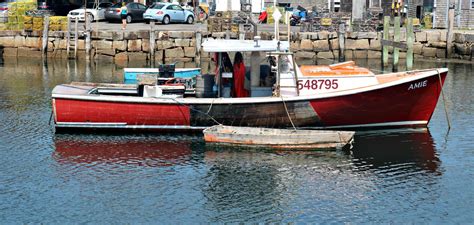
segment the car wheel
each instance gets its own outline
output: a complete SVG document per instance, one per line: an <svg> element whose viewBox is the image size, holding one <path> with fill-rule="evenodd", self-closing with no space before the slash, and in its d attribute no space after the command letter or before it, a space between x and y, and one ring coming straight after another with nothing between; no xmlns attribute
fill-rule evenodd
<svg viewBox="0 0 474 225"><path fill-rule="evenodd" d="M162 23L165 24L165 25L170 23L170 18L168 15L164 17Z"/></svg>
<svg viewBox="0 0 474 225"><path fill-rule="evenodd" d="M194 20L195 19L191 16L188 16L187 20L185 21L189 24L193 24Z"/></svg>
<svg viewBox="0 0 474 225"><path fill-rule="evenodd" d="M131 23L132 22L132 18L131 15L127 15L126 17L126 21L127 23Z"/></svg>

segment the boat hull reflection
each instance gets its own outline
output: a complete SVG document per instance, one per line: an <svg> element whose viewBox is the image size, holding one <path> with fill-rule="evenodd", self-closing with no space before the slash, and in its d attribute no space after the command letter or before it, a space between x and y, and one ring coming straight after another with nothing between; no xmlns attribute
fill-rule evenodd
<svg viewBox="0 0 474 225"><path fill-rule="evenodd" d="M131 138L131 139L120 137L90 138L72 137L56 137L54 141L56 149L54 153L54 157L58 162L63 163L97 164L97 163L108 164L114 164L131 165L153 167L169 166L184 163L189 160L192 152L190 140L177 140L174 138L171 140L166 140L150 138Z"/></svg>
<svg viewBox="0 0 474 225"><path fill-rule="evenodd" d="M381 131L374 131L360 132L356 134L354 146L352 150L353 163L359 170L378 170L385 169L390 166L397 165L408 165L413 169L420 170L424 170L432 172L437 172L440 164L440 160L437 155L435 148L435 144L429 130L424 128L418 129L389 130Z"/></svg>

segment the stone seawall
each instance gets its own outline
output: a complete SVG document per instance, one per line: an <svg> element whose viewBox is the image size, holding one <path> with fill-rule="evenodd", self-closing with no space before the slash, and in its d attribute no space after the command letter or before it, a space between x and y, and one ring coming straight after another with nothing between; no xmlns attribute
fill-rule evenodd
<svg viewBox="0 0 474 225"><path fill-rule="evenodd" d="M155 31L155 54L152 59L150 52L150 31L126 32L99 31L91 34L91 60L110 62L125 65L130 60L153 60L157 63L171 63L178 62L177 67L194 67L198 61L203 69L212 67L210 54L199 51L195 32L177 31ZM334 32L301 33L291 33L291 48L298 60L313 61L320 59L338 59L338 35ZM42 57L41 51L42 45L42 32L28 32L0 31L0 46L3 50L3 57ZM344 54L347 60L358 58L381 58L381 33L371 32L348 32L345 36L345 49ZM446 46L446 30L428 30L415 33L414 53L415 57L446 58L445 50ZM48 36L47 58L67 59L66 40L64 32L49 32ZM470 59L474 46L474 34L454 33L454 58ZM85 59L85 42L83 36L78 42L78 59ZM202 41L206 38L225 38L226 33L201 33ZM273 33L260 32L261 39L268 40L273 39ZM282 40L287 39L287 34L281 32L280 36ZM230 34L231 39L237 38L237 34ZM405 39L405 33L401 32L401 40ZM405 53L401 51L400 58L404 57Z"/></svg>

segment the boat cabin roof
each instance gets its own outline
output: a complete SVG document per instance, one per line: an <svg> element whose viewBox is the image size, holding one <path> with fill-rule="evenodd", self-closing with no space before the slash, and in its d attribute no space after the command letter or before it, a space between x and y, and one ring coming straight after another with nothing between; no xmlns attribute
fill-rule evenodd
<svg viewBox="0 0 474 225"><path fill-rule="evenodd" d="M210 53L215 52L272 52L278 50L278 40L258 40L258 45L256 45L257 42L253 40L235 40L213 39L208 39L202 43L203 50ZM280 41L280 51L289 51L289 41Z"/></svg>

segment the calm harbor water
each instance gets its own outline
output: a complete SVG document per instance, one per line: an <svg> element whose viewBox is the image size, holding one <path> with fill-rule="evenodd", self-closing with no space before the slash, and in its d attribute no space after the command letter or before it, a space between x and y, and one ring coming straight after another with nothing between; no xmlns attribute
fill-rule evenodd
<svg viewBox="0 0 474 225"><path fill-rule="evenodd" d="M206 146L200 135L146 134L67 134L55 135L49 122L51 113L51 91L55 85L72 81L121 82L122 68L112 64L102 64L88 68L83 63L49 62L46 67L39 61L28 59L5 59L0 67L0 220L2 224L17 223L112 223L160 223L164 224L222 222L270 222L353 223L372 222L471 223L474 219L474 139L474 103L474 64L425 61L416 62L415 68L449 67L450 71L445 87L446 102L452 127L448 133L442 100L438 105L428 129L411 129L357 132L352 151L329 151L291 152ZM377 62L359 61L360 65L381 69Z"/></svg>

